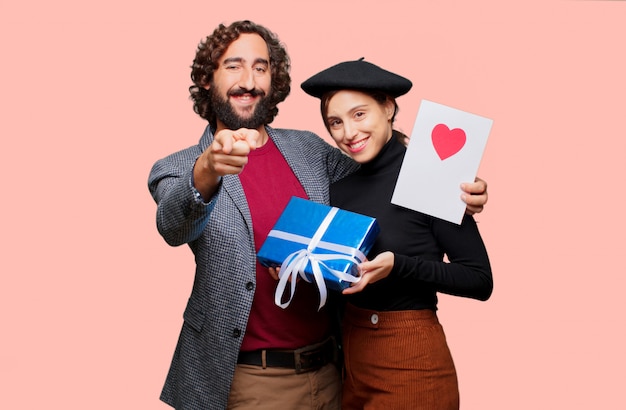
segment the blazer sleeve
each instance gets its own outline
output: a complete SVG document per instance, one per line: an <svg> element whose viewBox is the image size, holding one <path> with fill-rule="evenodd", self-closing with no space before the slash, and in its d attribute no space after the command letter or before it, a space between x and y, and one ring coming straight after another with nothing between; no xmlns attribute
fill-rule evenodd
<svg viewBox="0 0 626 410"><path fill-rule="evenodd" d="M177 246L194 241L201 235L208 222L210 214L213 209L220 190L211 198L209 202L205 202L193 185L192 178L193 167L196 160L202 151L200 146L194 146L173 154L158 161L152 167L148 180L148 188L157 205L156 220L158 230L168 244L172 246Z"/></svg>

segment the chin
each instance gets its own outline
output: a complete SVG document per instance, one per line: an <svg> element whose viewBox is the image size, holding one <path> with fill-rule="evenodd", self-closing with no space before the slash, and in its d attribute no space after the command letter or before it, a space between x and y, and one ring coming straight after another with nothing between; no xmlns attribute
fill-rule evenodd
<svg viewBox="0 0 626 410"><path fill-rule="evenodd" d="M350 156L352 159L360 164L364 164L372 160L374 158L373 157L366 154L357 153L355 154L350 154Z"/></svg>

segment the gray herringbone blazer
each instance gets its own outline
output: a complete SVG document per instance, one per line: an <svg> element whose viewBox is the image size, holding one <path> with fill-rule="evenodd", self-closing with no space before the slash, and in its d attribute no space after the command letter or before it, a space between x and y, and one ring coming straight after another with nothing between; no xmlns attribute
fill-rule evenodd
<svg viewBox="0 0 626 410"><path fill-rule="evenodd" d="M217 193L207 205L194 194L191 184L192 169L196 159L209 145L214 137L208 126L198 144L173 154L156 162L150 173L148 184L151 193L157 204L157 228L167 243L173 246L188 244L193 252L196 260L196 273L191 295L183 315L184 321L172 362L160 399L177 409L225 409L239 350L247 324L255 287L255 253L251 218L247 202L238 175L226 175ZM311 200L323 203L329 202L329 184L352 172L358 165L312 132L267 128L268 133L293 170Z"/></svg>

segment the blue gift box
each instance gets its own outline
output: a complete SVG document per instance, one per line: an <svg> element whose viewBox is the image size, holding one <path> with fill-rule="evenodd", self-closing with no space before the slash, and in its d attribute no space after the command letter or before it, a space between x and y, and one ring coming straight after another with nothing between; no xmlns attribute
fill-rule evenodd
<svg viewBox="0 0 626 410"><path fill-rule="evenodd" d="M289 304L279 304L278 290L282 292L287 282L286 275L292 275L292 295L295 288L296 276L300 276L308 281L317 283L320 291L322 306L325 301L326 291L321 286L321 277L327 287L340 292L359 278L357 264L363 261L370 250L380 230L378 223L374 218L296 197L292 197L257 254L257 258L262 265L269 267L281 267L279 286L277 290L277 304L284 307Z"/></svg>

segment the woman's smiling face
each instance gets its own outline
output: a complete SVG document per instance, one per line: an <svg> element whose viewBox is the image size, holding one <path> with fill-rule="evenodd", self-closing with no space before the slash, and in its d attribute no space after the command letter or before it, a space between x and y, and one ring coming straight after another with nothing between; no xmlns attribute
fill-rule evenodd
<svg viewBox="0 0 626 410"><path fill-rule="evenodd" d="M387 98L382 104L366 93L352 90L341 90L332 95L326 105L326 114L324 119L331 136L339 148L360 163L367 163L376 157L382 148L390 140L392 133L392 120L395 109L395 103Z"/></svg>

